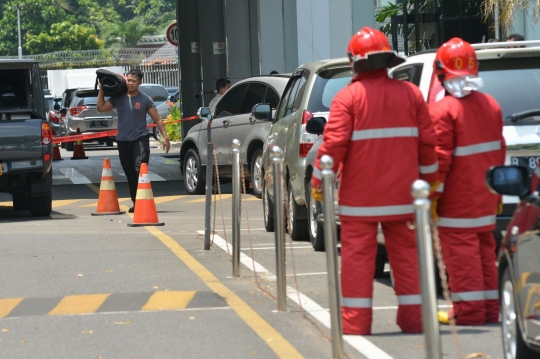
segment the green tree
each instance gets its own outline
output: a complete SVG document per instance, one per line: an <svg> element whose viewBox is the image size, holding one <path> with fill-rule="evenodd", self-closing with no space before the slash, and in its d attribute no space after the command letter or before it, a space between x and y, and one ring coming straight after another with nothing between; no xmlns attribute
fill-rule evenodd
<svg viewBox="0 0 540 359"><path fill-rule="evenodd" d="M498 6L499 20L502 25L508 28L512 27L515 16L520 14L525 10L529 13L535 22L538 21L540 13L540 2L532 0L484 0L483 5L484 14L486 18L491 15L495 15L497 6Z"/></svg>
<svg viewBox="0 0 540 359"><path fill-rule="evenodd" d="M105 46L112 46L135 47L142 36L153 34L154 28L145 24L138 16L125 22L112 23L106 31L105 42Z"/></svg>
<svg viewBox="0 0 540 359"><path fill-rule="evenodd" d="M24 47L27 50L32 54L38 54L62 50L83 50L98 49L103 47L103 42L96 37L95 30L91 27L87 27L83 25L74 25L66 21L59 23L53 24L49 32L36 35L28 34Z"/></svg>

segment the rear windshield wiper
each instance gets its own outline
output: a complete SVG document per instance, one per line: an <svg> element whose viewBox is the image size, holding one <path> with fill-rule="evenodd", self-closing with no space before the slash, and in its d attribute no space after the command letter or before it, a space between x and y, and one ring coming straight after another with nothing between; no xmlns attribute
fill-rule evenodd
<svg viewBox="0 0 540 359"><path fill-rule="evenodd" d="M516 122L522 119L534 116L540 116L540 109L532 109L534 110L529 110L521 112L515 113L505 118L506 120L510 120L512 122Z"/></svg>

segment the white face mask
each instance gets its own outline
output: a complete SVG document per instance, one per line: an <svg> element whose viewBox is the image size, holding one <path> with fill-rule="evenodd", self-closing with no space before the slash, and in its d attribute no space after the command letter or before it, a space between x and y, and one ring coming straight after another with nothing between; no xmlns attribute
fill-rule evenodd
<svg viewBox="0 0 540 359"><path fill-rule="evenodd" d="M462 76L443 81L443 84L447 92L456 98L462 98L468 95L473 91L478 90L484 85L483 81L480 77L474 76Z"/></svg>

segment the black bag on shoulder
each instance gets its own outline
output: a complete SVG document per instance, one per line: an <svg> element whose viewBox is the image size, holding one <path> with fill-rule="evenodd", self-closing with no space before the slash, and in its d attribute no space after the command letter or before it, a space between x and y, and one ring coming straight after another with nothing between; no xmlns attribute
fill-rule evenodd
<svg viewBox="0 0 540 359"><path fill-rule="evenodd" d="M125 79L122 75L103 69L97 69L96 72L97 77L96 79L95 88L97 91L98 81L99 81L104 92L108 96L113 96L128 93L127 84Z"/></svg>

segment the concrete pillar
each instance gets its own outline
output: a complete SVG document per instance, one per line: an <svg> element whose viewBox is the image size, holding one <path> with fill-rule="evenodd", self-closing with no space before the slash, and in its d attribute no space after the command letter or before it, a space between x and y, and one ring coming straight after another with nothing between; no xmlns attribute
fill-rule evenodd
<svg viewBox="0 0 540 359"><path fill-rule="evenodd" d="M374 17L374 13L375 9L373 0L352 0L352 28L354 32L358 31L360 29L365 26L374 27L375 21Z"/></svg>
<svg viewBox="0 0 540 359"><path fill-rule="evenodd" d="M225 36L226 40L228 76L232 83L236 82L252 75L252 60L250 22L250 0L224 0L225 29ZM254 43L257 49L258 41Z"/></svg>
<svg viewBox="0 0 540 359"><path fill-rule="evenodd" d="M201 93L201 64L200 53L198 49L195 45L199 43L199 23L198 0L177 0L177 19L179 34L179 60L181 76L181 95L183 116L186 117L195 115L197 111L197 106L194 94ZM197 123L197 121L191 121L182 123L182 135L184 138L189 129Z"/></svg>
<svg viewBox="0 0 540 359"><path fill-rule="evenodd" d="M285 71L285 57L284 34L283 11L283 0L259 0L258 5L260 60L261 75L269 74L273 70L281 73Z"/></svg>

